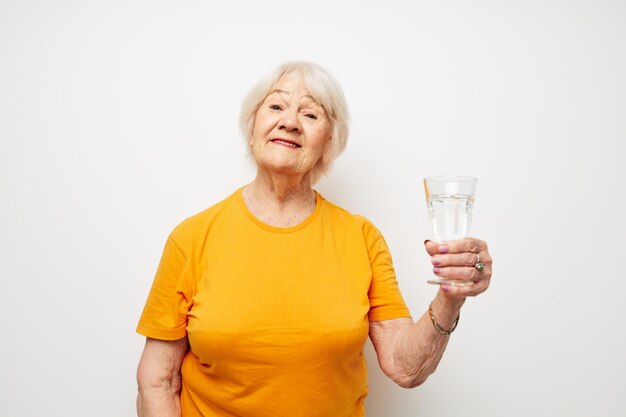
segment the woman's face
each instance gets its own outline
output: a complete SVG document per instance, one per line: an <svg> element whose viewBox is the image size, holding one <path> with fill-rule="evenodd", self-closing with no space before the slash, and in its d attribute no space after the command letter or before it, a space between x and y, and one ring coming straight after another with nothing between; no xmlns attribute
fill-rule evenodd
<svg viewBox="0 0 626 417"><path fill-rule="evenodd" d="M298 72L291 72L284 75L278 82L259 108L255 116L254 127L250 144L259 168L291 175L303 175L309 172L322 158L330 141L331 133L331 124L323 108L315 102L306 87L302 75Z"/></svg>

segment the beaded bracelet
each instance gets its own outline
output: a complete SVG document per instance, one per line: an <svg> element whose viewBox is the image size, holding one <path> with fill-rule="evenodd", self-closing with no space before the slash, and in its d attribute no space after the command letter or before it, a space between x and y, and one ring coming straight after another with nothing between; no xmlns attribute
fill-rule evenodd
<svg viewBox="0 0 626 417"><path fill-rule="evenodd" d="M434 315L432 308L432 301L429 305L429 313L431 321L436 330L441 334L446 336L450 336L450 335L456 328L458 324L460 316L460 312L459 314L455 320L450 330L446 330L441 327L437 322Z"/></svg>

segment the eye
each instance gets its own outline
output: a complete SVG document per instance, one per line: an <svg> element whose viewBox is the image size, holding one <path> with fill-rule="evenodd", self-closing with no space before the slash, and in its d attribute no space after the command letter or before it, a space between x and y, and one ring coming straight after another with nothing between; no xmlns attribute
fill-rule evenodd
<svg viewBox="0 0 626 417"><path fill-rule="evenodd" d="M307 114L306 113L305 117L315 120L317 120L317 116L313 114L309 114L311 113Z"/></svg>
<svg viewBox="0 0 626 417"><path fill-rule="evenodd" d="M276 110L281 110L281 107L279 105L273 104L269 106L271 108L269 109Z"/></svg>

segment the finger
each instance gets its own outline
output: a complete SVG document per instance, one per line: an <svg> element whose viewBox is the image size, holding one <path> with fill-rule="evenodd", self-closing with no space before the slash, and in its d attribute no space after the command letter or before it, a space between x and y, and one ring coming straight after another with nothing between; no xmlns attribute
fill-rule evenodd
<svg viewBox="0 0 626 417"><path fill-rule="evenodd" d="M463 297L474 297L482 293L488 289L491 280L482 280L477 282L473 282L471 285L465 286L458 286L442 285L442 290L449 296L462 298Z"/></svg>
<svg viewBox="0 0 626 417"><path fill-rule="evenodd" d="M439 245L439 253L462 253L464 252L479 253L483 251L487 251L487 246L485 242L481 240L473 238L468 237L462 239L450 241L442 245Z"/></svg>
<svg viewBox="0 0 626 417"><path fill-rule="evenodd" d="M436 242L431 241L427 239L424 243L426 250L430 256L440 253L439 249L440 245Z"/></svg>
<svg viewBox="0 0 626 417"><path fill-rule="evenodd" d="M434 274L441 278L445 280L478 281L483 278L486 278L486 274L484 277L483 275L485 271L479 272L476 268L472 267L446 267L442 268L438 267L434 267L433 270Z"/></svg>
<svg viewBox="0 0 626 417"><path fill-rule="evenodd" d="M445 255L439 254L433 256L431 261L434 266L446 267L451 266L470 266L472 267L476 265L480 259L481 262L486 263L483 254L484 253L478 254L467 252L466 253L454 254L449 254Z"/></svg>
<svg viewBox="0 0 626 417"><path fill-rule="evenodd" d="M475 266L479 261L485 265L492 265L492 259L487 251L483 251L478 254L469 252L456 254L436 254L432 256L431 261L434 266L446 267L447 266Z"/></svg>

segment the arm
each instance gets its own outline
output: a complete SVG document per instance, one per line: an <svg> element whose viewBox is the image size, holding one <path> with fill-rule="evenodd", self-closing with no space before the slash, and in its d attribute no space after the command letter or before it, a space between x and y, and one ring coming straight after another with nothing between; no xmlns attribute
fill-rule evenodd
<svg viewBox="0 0 626 417"><path fill-rule="evenodd" d="M137 410L139 417L180 417L181 413L180 404L180 393L182 386L180 370L183 359L188 349L188 338L171 341L154 339L148 337L140 361L137 372L138 389Z"/></svg>
<svg viewBox="0 0 626 417"><path fill-rule="evenodd" d="M410 318L403 318L372 322L370 324L370 337L376 351L380 367L387 376L403 388L413 388L423 383L436 369L448 343L449 337L441 334L436 330L431 322L428 312L425 312L415 324ZM439 291L433 305L433 311L438 323L445 329L449 329L458 315L465 300L457 300L449 299Z"/></svg>
<svg viewBox="0 0 626 417"><path fill-rule="evenodd" d="M384 373L402 387L411 388L422 384L436 369L446 348L449 337L441 334L435 329L427 311L415 324L408 318L387 320L370 323L370 337L377 353L379 364ZM434 315L438 324L445 329L451 329L467 296L477 296L489 287L492 271L492 261L485 242L471 238L466 238L457 241L453 241L444 246L429 241L425 242L426 249L431 256L435 272L438 276L449 279L472 281L471 285L463 287L457 286L441 286L432 305ZM480 273L475 267L478 258L477 253L484 264L484 270Z"/></svg>

